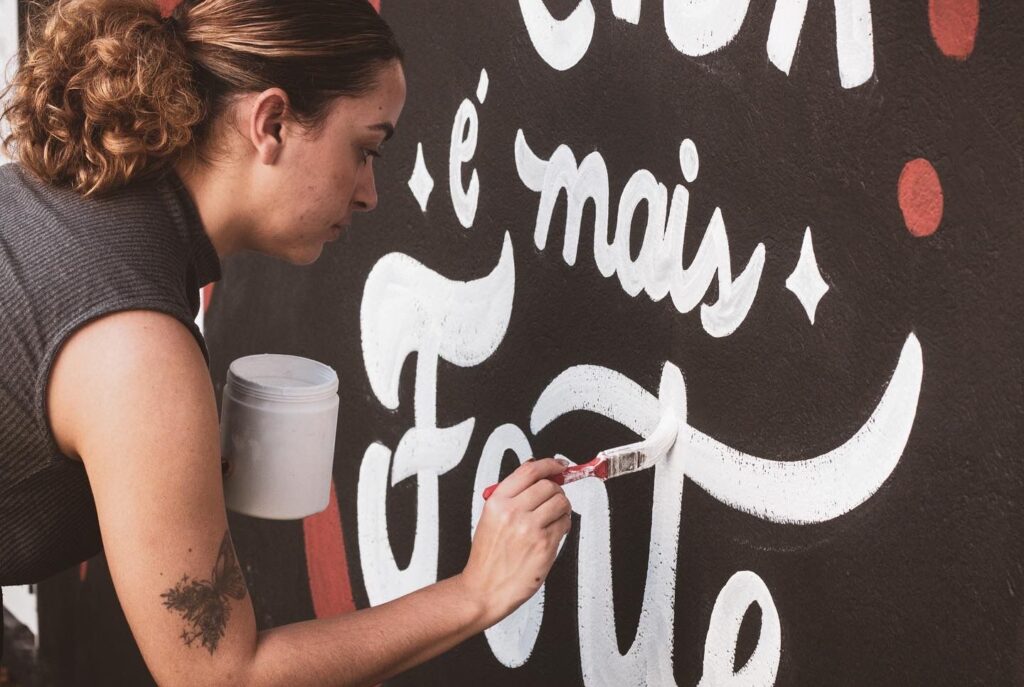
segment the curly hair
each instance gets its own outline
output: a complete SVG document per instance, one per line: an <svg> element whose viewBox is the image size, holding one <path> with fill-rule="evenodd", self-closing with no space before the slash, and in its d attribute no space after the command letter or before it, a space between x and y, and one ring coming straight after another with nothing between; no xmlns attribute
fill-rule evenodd
<svg viewBox="0 0 1024 687"><path fill-rule="evenodd" d="M85 196L106 194L141 178L158 175L187 155L209 159L218 120L236 95L280 86L289 96L289 116L314 131L324 123L331 101L338 96L357 96L372 88L381 65L404 58L391 31L367 0L184 0L165 18L156 0L31 0L20 65L12 80L0 93L0 117L7 120L11 132L1 140L6 154L46 182L70 187Z"/></svg>

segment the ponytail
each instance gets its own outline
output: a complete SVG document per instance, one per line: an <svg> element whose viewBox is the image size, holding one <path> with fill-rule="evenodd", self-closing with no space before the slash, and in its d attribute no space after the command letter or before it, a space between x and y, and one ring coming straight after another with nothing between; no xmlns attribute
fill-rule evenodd
<svg viewBox="0 0 1024 687"><path fill-rule="evenodd" d="M334 97L361 95L374 86L379 69L389 61L404 59L391 31L367 0L182 0L165 19L157 0L31 0L22 62L12 81L0 92L0 119L7 119L11 132L1 140L6 154L47 182L69 186L85 196L103 194L128 184L135 178L159 175L188 154L207 159L217 121L238 94L280 87L289 95L289 116L308 128L322 125Z"/></svg>
<svg viewBox="0 0 1024 687"><path fill-rule="evenodd" d="M0 94L0 102L6 102L1 115L9 121L10 134L3 139L4 152L43 179L58 185L67 185L86 196L102 193L127 184L131 179L156 173L167 167L192 140L192 128L204 118L204 103L195 89L185 47L176 32L173 20L163 19L156 3L149 0L56 0L36 18L30 12L23 61L11 83Z"/></svg>

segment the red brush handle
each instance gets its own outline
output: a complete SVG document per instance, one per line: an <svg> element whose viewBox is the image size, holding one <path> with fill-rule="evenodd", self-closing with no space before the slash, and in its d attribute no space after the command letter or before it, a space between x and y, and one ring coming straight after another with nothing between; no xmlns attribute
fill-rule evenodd
<svg viewBox="0 0 1024 687"><path fill-rule="evenodd" d="M605 459L598 457L586 463L569 467L559 473L548 478L557 484L561 485L577 481L586 477L593 476L604 478L607 473L601 469ZM488 500L500 483L496 483L486 488L483 492L483 499Z"/></svg>

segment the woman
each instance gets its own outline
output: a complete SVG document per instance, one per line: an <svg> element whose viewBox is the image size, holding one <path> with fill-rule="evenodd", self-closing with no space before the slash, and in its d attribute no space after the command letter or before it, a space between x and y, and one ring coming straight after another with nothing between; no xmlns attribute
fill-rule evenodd
<svg viewBox="0 0 1024 687"><path fill-rule="evenodd" d="M194 322L199 287L220 277L220 258L246 248L302 265L316 261L324 245L377 203L372 164L397 124L406 97L401 53L390 30L365 0L187 0L166 19L149 0L57 0L33 19L21 64L10 86L4 115L12 129L4 144L15 163L0 167L0 428L0 585L34 582L96 553L103 544L116 592L148 667L160 685L325 685L374 683L436 655L503 618L534 593L546 576L571 519L563 490L548 479L563 467L550 458L525 464L505 480L486 505L463 573L390 603L337 617L256 631L253 611L228 533L218 453L218 421L205 344ZM203 595L216 565L220 592Z"/></svg>

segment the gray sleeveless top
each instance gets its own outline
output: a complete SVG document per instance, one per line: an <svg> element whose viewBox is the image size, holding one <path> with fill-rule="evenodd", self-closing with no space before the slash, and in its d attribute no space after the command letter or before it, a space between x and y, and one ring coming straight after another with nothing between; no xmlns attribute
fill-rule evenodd
<svg viewBox="0 0 1024 687"><path fill-rule="evenodd" d="M50 368L61 345L78 327L104 314L127 309L154 309L175 316L192 332L209 364L205 342L194 320L198 313L200 287L220 278L220 263L189 193L172 170L161 179L136 182L103 198L85 198L70 189L48 185L15 162L0 166L0 585L34 583L100 552L101 542L94 502L83 465L59 453L45 415L46 386Z"/></svg>

